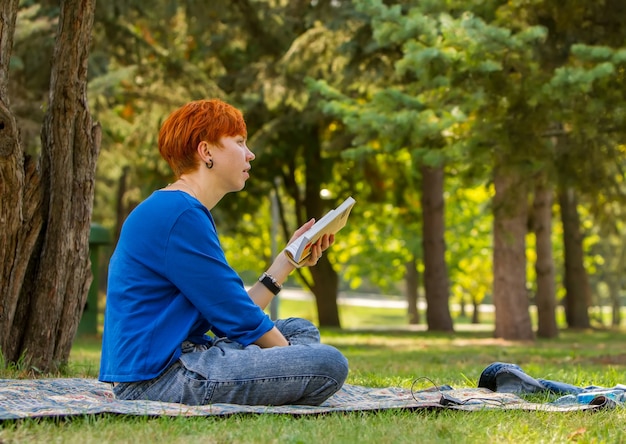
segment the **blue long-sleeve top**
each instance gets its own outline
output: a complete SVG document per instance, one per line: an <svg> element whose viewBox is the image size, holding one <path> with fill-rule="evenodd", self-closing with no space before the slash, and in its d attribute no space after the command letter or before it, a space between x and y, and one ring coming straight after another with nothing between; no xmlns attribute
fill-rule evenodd
<svg viewBox="0 0 626 444"><path fill-rule="evenodd" d="M254 342L274 326L273 322L250 298L240 277L228 264L218 238L214 221L208 209L192 196L180 191L156 191L133 210L124 223L119 240L109 264L107 295L99 380L107 382L131 382L151 379L159 375L181 356L181 343L186 340L198 343L207 343L210 330L246 346Z"/></svg>

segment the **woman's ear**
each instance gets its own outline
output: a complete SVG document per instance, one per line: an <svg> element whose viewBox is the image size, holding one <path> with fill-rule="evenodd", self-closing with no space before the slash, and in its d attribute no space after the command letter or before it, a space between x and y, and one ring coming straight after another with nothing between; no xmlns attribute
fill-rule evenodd
<svg viewBox="0 0 626 444"><path fill-rule="evenodd" d="M197 148L197 152L202 162L207 162L211 157L211 152L210 150L211 146L205 141L203 141L199 143Z"/></svg>

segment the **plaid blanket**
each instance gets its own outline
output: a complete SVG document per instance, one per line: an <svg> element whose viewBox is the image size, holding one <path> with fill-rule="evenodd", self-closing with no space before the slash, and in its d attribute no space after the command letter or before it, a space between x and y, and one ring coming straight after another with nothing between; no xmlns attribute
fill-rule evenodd
<svg viewBox="0 0 626 444"><path fill-rule="evenodd" d="M451 389L429 389L416 392L408 389L395 387L381 388L372 388L347 384L337 393L320 406L259 406L224 404L215 404L203 406L193 406L152 401L127 401L115 399L109 384L102 383L94 379L68 378L0 380L0 420L43 417L62 417L110 413L117 414L149 416L222 416L237 414L269 414L306 415L337 412L374 411L390 409L453 409L471 411L486 409L519 409L533 411L565 411L599 409L602 405L588 405L573 403L569 405L559 405L531 403L514 394L493 392L485 388Z"/></svg>

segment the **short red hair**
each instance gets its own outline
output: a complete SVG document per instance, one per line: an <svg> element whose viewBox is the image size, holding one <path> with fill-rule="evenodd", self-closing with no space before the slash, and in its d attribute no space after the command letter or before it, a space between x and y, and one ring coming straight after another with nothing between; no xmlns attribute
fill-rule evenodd
<svg viewBox="0 0 626 444"><path fill-rule="evenodd" d="M196 149L201 142L205 141L213 145L218 145L222 137L247 136L247 128L241 111L229 104L218 99L192 101L188 103L171 113L160 128L158 139L158 146L160 154L168 163L177 177L196 168L198 164L198 159L196 155Z"/></svg>

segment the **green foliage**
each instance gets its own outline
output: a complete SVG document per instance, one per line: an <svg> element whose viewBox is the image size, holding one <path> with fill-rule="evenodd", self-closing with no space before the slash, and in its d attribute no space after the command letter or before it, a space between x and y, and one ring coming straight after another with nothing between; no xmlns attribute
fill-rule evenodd
<svg viewBox="0 0 626 444"><path fill-rule="evenodd" d="M362 218L366 220L376 220L376 223L360 224L360 230L350 230L347 236L342 233L333 249L337 262L346 265L342 270L343 279L349 283L351 289L359 289L362 285L366 276L366 283L375 284L382 292L395 294L399 292L398 283L402 281L405 272L404 265L410 258L409 254L419 248L419 239L414 239L401 229L405 227L393 222L400 218L404 209L387 204L368 204L368 208L360 213Z"/></svg>
<svg viewBox="0 0 626 444"><path fill-rule="evenodd" d="M39 154L41 145L40 136L41 126L48 101L47 92L49 87L50 69L49 55L53 52L55 34L58 18L54 11L35 2L27 1L22 1L17 14L13 48L10 60L9 94L11 101L11 107L16 117L20 129L22 146L27 154L35 156Z"/></svg>
<svg viewBox="0 0 626 444"><path fill-rule="evenodd" d="M92 70L95 75L90 84L89 96L92 112L103 128L103 139L98 171L94 218L107 227L116 227L119 218L123 218L130 209L154 190L168 184L172 175L168 166L159 156L156 142L160 123L174 108L197 98L223 95L212 78L224 71L214 58L205 58L193 51L199 37L190 35L190 19L184 9L157 8L144 15L129 10L124 16L115 16L115 10L99 9L96 19L96 29L92 54Z"/></svg>
<svg viewBox="0 0 626 444"><path fill-rule="evenodd" d="M325 98L324 111L340 120L354 133L353 146L345 155L353 159L364 159L376 155L378 164L385 165L379 155L390 157L409 149L414 157L414 164L447 165L457 172L453 180L465 185L489 180L490 169L494 164L505 163L513 165L529 178L540 171L559 171L569 184L590 198L591 205L597 208L596 201L622 200L621 182L623 157L616 145L616 130L623 137L624 120L623 75L624 50L618 46L621 33L605 9L584 7L582 2L571 2L573 6L566 11L546 1L519 1L503 3L466 2L459 7L451 2L422 2L418 5L387 5L379 0L358 2L363 22L372 29L368 50L386 61L389 70L366 88L358 88L358 79L347 85L332 85L321 79L313 87ZM466 268L452 278L457 290L465 279L464 287L479 283L466 274L471 268L461 250L448 253L448 261L453 271L462 263ZM560 122L569 138L568 153L556 152L545 135L552 131L554 122ZM470 231L456 232L454 226L448 229L447 239L465 238ZM459 219L459 205L449 200L450 219ZM474 291L480 299L487 288L484 283ZM489 223L481 232L489 236ZM592 22L596 27L591 35L588 31ZM477 254L476 262L488 263ZM527 256L533 258L531 242ZM561 240L555 236L557 252ZM471 202L480 208L484 202ZM529 266L529 277L535 274Z"/></svg>
<svg viewBox="0 0 626 444"><path fill-rule="evenodd" d="M8 377L24 377L28 376L31 371L29 367L26 362L26 351L24 351L18 360L14 362L8 362L0 349L0 371Z"/></svg>
<svg viewBox="0 0 626 444"><path fill-rule="evenodd" d="M98 169L94 220L114 229L136 203L171 180L170 170L157 154L156 137L160 123L171 110L188 100L216 96L225 98L244 109L256 158L250 185L243 193L225 198L215 213L230 262L245 275L256 275L272 255L268 193L278 187L283 209L278 249L293 229L310 217L319 215L349 193L358 199L355 214L329 254L348 287L375 285L382 292L398 290L405 261L421 252L420 166L446 166L447 259L455 298L467 293L478 299L489 293L491 217L489 184L493 166L500 162L514 165L528 177L545 170L552 177L560 176L583 196L589 251L588 264L599 277L606 267L598 257L616 253L607 232L620 239L623 197L626 48L616 0L598 3L570 0L563 5L547 0L386 2L379 0L348 2L223 1L195 2L116 0L98 3L90 65L90 108L104 130ZM22 1L12 59L12 96L28 151L35 154L39 141L38 119L43 115L48 79L47 59L39 55L51 45L59 8L39 2ZM568 150L558 152L548 138L559 130L568 137ZM329 189L334 198L325 202L318 197L321 189ZM559 261L560 243L555 243L555 259ZM554 225L554 239L559 239L559 224Z"/></svg>
<svg viewBox="0 0 626 444"><path fill-rule="evenodd" d="M448 233L446 241L447 248L446 259L449 266L452 301L463 303L470 301L474 303L482 303L486 295L491 295L492 281L492 263L493 251L490 234L492 229L493 219L488 203L493 193L493 189L488 189L483 186L468 188L459 186L447 195L447 204L453 211L447 211L447 221Z"/></svg>
<svg viewBox="0 0 626 444"><path fill-rule="evenodd" d="M276 249L283 249L287 242L279 237L273 241L270 228L271 224L271 206L261 207L255 215L244 213L237 226L238 230L224 230L224 236L220 230L222 246L229 262L234 265L246 283L253 284L263 270L272 261L278 250L272 251L273 242Z"/></svg>

